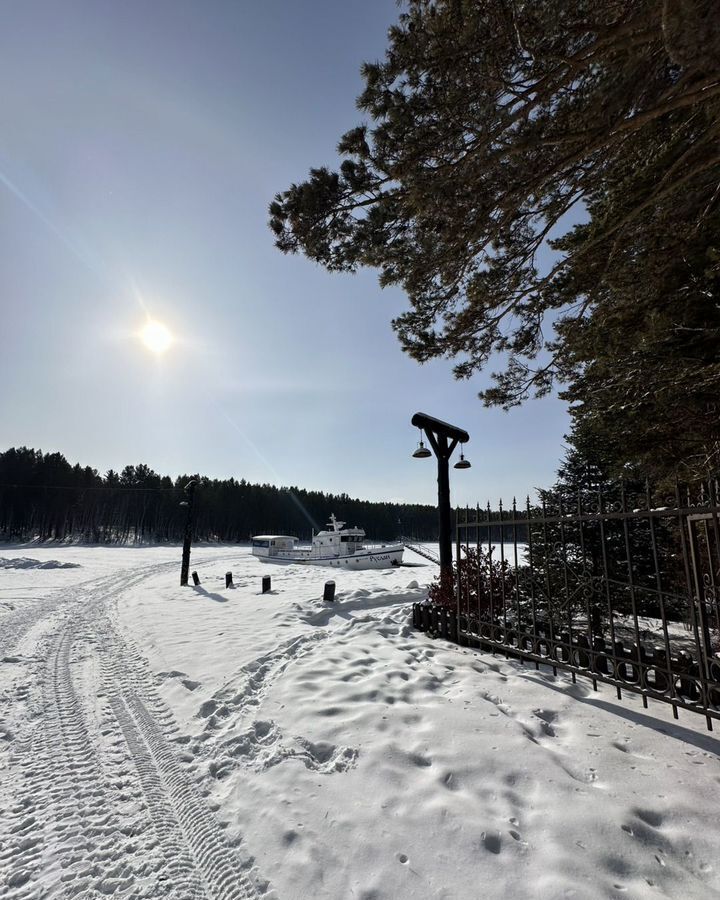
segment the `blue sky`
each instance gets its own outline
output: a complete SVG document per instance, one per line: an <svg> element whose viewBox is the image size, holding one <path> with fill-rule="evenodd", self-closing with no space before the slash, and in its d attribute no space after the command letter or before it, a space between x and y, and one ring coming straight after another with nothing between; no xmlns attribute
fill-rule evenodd
<svg viewBox="0 0 720 900"><path fill-rule="evenodd" d="M564 405L552 397L507 413L485 409L476 397L486 378L456 382L448 360L420 366L402 354L389 321L407 305L400 290L380 290L375 272L333 276L302 257L286 257L274 248L266 208L275 193L304 178L310 166L333 164L339 135L362 120L353 103L361 88L360 63L383 55L387 28L398 16L395 0L278 2L152 0L23 2L4 7L0 47L2 129L0 133L0 256L2 352L0 358L0 450L16 444L61 451L70 459L104 470L142 461L168 475L191 471L349 494L369 499L435 502L434 463L410 459L418 437L409 420L418 409L466 428L472 438L466 453L474 467L451 478L453 501L463 504L520 495L553 481L568 424ZM147 352L136 336L147 316L167 323L177 341L161 359Z"/></svg>

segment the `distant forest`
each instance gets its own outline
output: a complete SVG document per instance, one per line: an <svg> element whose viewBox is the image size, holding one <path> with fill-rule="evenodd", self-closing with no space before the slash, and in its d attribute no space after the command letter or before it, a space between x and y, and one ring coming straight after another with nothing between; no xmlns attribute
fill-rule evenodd
<svg viewBox="0 0 720 900"><path fill-rule="evenodd" d="M70 464L61 453L50 453L23 447L0 452L0 541L49 540L77 540L93 543L173 542L182 540L186 516L183 488L192 478L197 480L194 508L194 540L217 542L242 542L259 533L288 533L308 540L314 527L317 531L325 526L331 513L350 525L363 527L371 540L391 540L404 535L423 541L438 540L437 510L435 506L373 502L298 488L249 483L243 479L212 479L195 474L181 475L175 479L157 474L145 464L128 465L119 472L110 470L103 476L91 467Z"/></svg>

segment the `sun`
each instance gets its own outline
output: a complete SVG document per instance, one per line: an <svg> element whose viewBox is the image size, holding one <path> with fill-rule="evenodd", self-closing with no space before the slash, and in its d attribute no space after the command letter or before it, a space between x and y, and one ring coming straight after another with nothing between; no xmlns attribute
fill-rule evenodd
<svg viewBox="0 0 720 900"><path fill-rule="evenodd" d="M173 336L167 327L161 323L153 320L148 320L140 333L140 337L147 349L158 355L165 353L169 348L173 342Z"/></svg>

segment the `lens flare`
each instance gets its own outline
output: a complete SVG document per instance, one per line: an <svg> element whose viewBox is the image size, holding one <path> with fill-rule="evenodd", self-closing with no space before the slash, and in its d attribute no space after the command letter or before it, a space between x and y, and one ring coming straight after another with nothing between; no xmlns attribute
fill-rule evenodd
<svg viewBox="0 0 720 900"><path fill-rule="evenodd" d="M140 332L140 338L146 347L152 352L159 355L165 353L169 348L173 342L173 336L165 325L157 321L149 320Z"/></svg>

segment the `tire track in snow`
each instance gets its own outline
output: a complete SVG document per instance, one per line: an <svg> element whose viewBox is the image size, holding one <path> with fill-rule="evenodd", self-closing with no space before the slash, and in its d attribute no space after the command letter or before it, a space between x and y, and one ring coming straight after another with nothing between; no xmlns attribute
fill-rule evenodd
<svg viewBox="0 0 720 900"><path fill-rule="evenodd" d="M138 698L123 691L117 693L111 701L136 766L157 832L179 871L196 880L194 887L198 893L202 883L207 886L208 895L219 900L242 900L256 896L258 892L237 863L216 820L185 775L161 731Z"/></svg>
<svg viewBox="0 0 720 900"><path fill-rule="evenodd" d="M21 798L2 811L9 835L0 834L0 862L11 868L5 880L13 900L46 897L111 894L134 898L168 896L222 900L243 900L264 894L267 884L257 888L246 874L236 850L229 845L219 824L183 771L166 736L168 726L157 719L171 720L144 669L142 657L122 640L102 612L109 602L157 572L177 565L173 562L124 572L83 583L64 597L73 612L48 641L49 649L42 673L45 683L32 742L20 740L14 749L12 767L18 775L29 770L30 777L18 782ZM100 705L104 710L98 733L93 734L93 684L77 686L82 665L77 652L94 657L101 671ZM16 646L29 631L62 606L60 595L20 616L6 646ZM137 835L147 835L148 827L158 840L132 843ZM51 876L49 889L38 883L42 872ZM154 716L137 693L150 700Z"/></svg>
<svg viewBox="0 0 720 900"><path fill-rule="evenodd" d="M40 733L31 738L22 738L23 748L19 771L15 771L15 780L28 785L28 792L14 802L8 802L6 807L0 811L0 869L7 867L9 871L4 880L10 895L15 900L33 900L37 897L34 886L31 882L31 873L39 869L46 838L46 822L35 814L46 807L49 801L46 790L38 790L34 782L34 761L44 752Z"/></svg>
<svg viewBox="0 0 720 900"><path fill-rule="evenodd" d="M49 701L45 708L45 727L54 747L52 766L53 784L49 791L56 813L53 831L63 873L59 879L70 897L92 890L105 895L132 890L141 875L157 875L161 865L151 846L142 853L131 843L129 852L123 845L124 839L142 829L144 815L142 805L131 811L123 811L126 782L122 776L127 772L122 755L106 753L92 739L86 696L75 690L73 672L78 660L71 660L72 652L82 640L78 635L83 623L75 618L60 633L51 667L48 689Z"/></svg>
<svg viewBox="0 0 720 900"><path fill-rule="evenodd" d="M32 628L52 616L62 604L74 597L73 588L58 591L41 600L26 604L20 608L0 618L0 660L4 660L15 655L16 650L24 637Z"/></svg>
<svg viewBox="0 0 720 900"><path fill-rule="evenodd" d="M8 854L11 870L6 880L9 886L24 888L9 896L16 898L122 894L127 897L144 898L167 896L170 885L161 885L163 862L150 838L140 846L133 839L146 832L150 823L142 795L133 782L132 761L119 740L105 701L101 705L101 721L94 724L91 706L97 685L82 683L82 659L88 659L93 650L94 638L82 613L76 611L47 642L46 662L39 673L43 680L41 695L37 701L30 748L21 744L15 762L26 775L16 809L30 814L26 820L10 827L22 840L10 842ZM31 866L26 866L24 832L30 828L38 846Z"/></svg>
<svg viewBox="0 0 720 900"><path fill-rule="evenodd" d="M110 698L116 719L119 723L132 754L154 819L167 844L175 852L184 852L199 871L211 897L221 900L244 900L265 892L256 888L244 872L237 853L228 845L223 832L194 785L189 779L168 740L168 728L160 726L158 713L165 712L164 718L171 718L155 690L149 671L136 650L129 647L106 619L99 630L106 636L103 651L104 681L115 688ZM133 666L124 665L128 659L133 659ZM156 708L153 715L147 705Z"/></svg>
<svg viewBox="0 0 720 900"><path fill-rule="evenodd" d="M153 818L170 851L181 859L185 868L191 859L201 875L209 896L218 900L243 900L257 896L267 889L267 883L256 889L238 862L238 854L229 846L217 821L185 774L164 732L177 730L167 709L157 694L149 668L139 651L121 638L108 619L101 615L96 631L104 636L103 649L104 681L116 687L110 698L116 719L122 730L136 766ZM169 723L164 730L157 720L162 718ZM146 703L154 708L154 715L149 712Z"/></svg>

